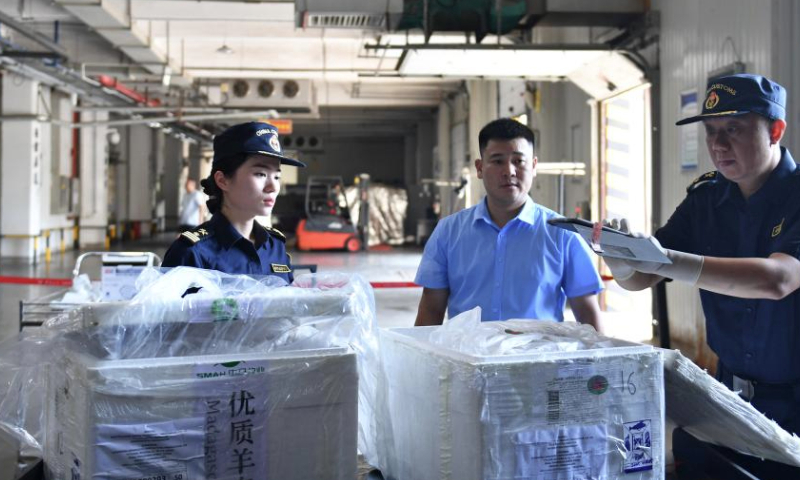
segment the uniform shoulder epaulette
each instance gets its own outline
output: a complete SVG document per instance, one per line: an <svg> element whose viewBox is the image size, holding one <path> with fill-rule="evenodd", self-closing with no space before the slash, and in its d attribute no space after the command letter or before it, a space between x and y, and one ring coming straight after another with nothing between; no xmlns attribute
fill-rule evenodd
<svg viewBox="0 0 800 480"><path fill-rule="evenodd" d="M286 241L286 236L281 232L277 229L270 227L265 226L264 228L271 234L277 238L285 243Z"/></svg>
<svg viewBox="0 0 800 480"><path fill-rule="evenodd" d="M190 242L190 243L195 244L199 242L204 239L209 238L209 231L204 228L198 227L181 233L180 238Z"/></svg>
<svg viewBox="0 0 800 480"><path fill-rule="evenodd" d="M711 185L716 183L718 179L718 171L712 171L704 174L696 178L687 188L687 193L690 193L705 185Z"/></svg>

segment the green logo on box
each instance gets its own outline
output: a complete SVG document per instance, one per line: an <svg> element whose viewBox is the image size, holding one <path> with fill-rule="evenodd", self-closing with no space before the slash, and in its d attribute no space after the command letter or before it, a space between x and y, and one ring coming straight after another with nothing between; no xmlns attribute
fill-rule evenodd
<svg viewBox="0 0 800 480"><path fill-rule="evenodd" d="M609 384L607 379L603 376L599 375L595 375L588 380L587 385L588 390L591 394L598 395L605 393L608 389Z"/></svg>
<svg viewBox="0 0 800 480"><path fill-rule="evenodd" d="M222 298L214 300L211 306L211 312L214 318L214 321L229 321L237 319L239 310L236 300L232 298Z"/></svg>

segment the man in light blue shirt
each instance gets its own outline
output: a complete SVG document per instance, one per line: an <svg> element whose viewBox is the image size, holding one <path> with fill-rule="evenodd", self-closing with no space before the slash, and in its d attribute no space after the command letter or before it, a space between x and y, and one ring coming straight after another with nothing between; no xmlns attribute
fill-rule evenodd
<svg viewBox="0 0 800 480"><path fill-rule="evenodd" d="M499 119L487 124L479 134L480 159L474 161L478 178L482 179L486 192L484 200L476 206L463 210L440 221L425 248L415 282L424 287L415 325L437 325L443 322L446 309L451 317L477 306L482 308L482 321L518 318L563 321L563 309L568 301L577 321L597 327L600 314L596 296L604 287L594 266L589 249L576 234L547 224L547 219L559 216L555 212L534 203L528 194L535 176L534 135L529 128L512 119Z"/></svg>

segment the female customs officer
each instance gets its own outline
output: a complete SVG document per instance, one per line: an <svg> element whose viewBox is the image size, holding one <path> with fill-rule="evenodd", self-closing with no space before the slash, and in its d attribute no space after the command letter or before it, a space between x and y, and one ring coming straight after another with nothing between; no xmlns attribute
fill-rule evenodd
<svg viewBox="0 0 800 480"><path fill-rule="evenodd" d="M162 263L162 267L187 266L216 270L230 274L275 275L289 282L293 281L290 259L286 252L284 235L276 229L263 226L254 220L258 216L270 216L280 189L281 164L304 167L304 163L282 155L277 128L267 123L249 122L230 127L214 139L214 157L210 176L201 182L205 192L210 198L206 204L213 215L210 220L189 231L182 233L169 248Z"/></svg>

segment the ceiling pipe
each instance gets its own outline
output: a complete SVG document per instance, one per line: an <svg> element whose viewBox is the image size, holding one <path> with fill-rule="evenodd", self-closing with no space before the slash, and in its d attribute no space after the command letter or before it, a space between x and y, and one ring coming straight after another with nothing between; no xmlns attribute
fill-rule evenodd
<svg viewBox="0 0 800 480"><path fill-rule="evenodd" d="M64 61L69 60L65 50L59 45L53 42L43 35L19 22L9 15L0 11L0 22L20 33L22 35L47 49L52 54L51 56L56 57Z"/></svg>
<svg viewBox="0 0 800 480"><path fill-rule="evenodd" d="M139 103L154 107L160 106L160 100L156 99L149 99L137 91L126 86L112 77L105 75L99 75L96 80L103 86L107 88L113 89Z"/></svg>
<svg viewBox="0 0 800 480"><path fill-rule="evenodd" d="M277 112L273 109L268 110L248 111L201 115L195 115L179 117L175 116L147 117L131 119L111 120L92 122L80 122L76 123L64 122L68 126L72 128L90 128L100 126L120 126L150 124L160 124L178 122L241 119L251 119L260 117L277 118ZM60 121L52 121L52 123L60 123Z"/></svg>
<svg viewBox="0 0 800 480"><path fill-rule="evenodd" d="M93 112L104 111L115 112L138 113L149 113L172 112L178 114L183 112L198 113L223 113L225 109L217 107L182 107L172 106L150 107L116 106L87 106L85 107L78 107L74 108L75 111L84 112Z"/></svg>
<svg viewBox="0 0 800 480"><path fill-rule="evenodd" d="M401 45L379 44L364 44L365 50L380 50L384 49L401 50L508 50L521 50L544 51L560 50L571 51L615 51L619 50L603 44L492 44L452 44L441 43L437 44L407 44Z"/></svg>
<svg viewBox="0 0 800 480"><path fill-rule="evenodd" d="M81 96L95 103L108 104L118 104L131 103L131 99L112 89L104 88L97 82L91 79L82 77L73 71L63 67L47 67L43 64L31 62L29 63L16 60L6 57L0 56L0 64L2 68L20 75L40 82L50 87Z"/></svg>

